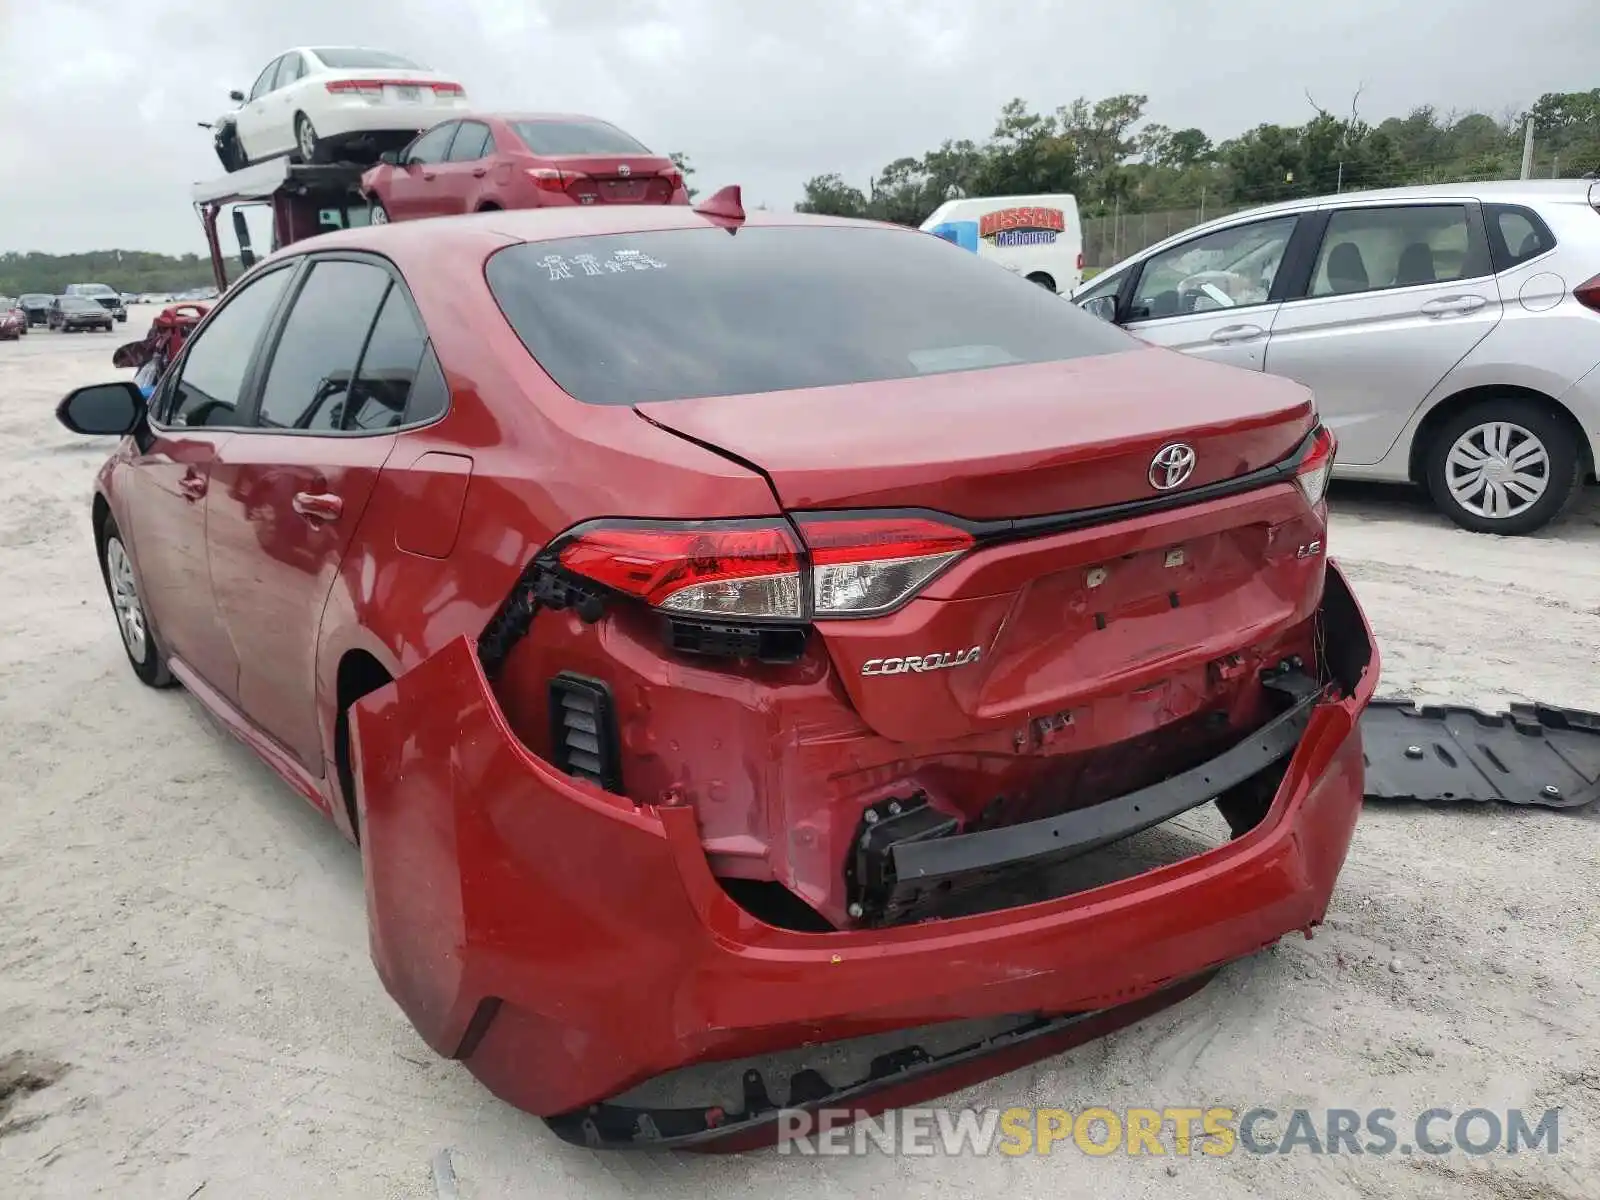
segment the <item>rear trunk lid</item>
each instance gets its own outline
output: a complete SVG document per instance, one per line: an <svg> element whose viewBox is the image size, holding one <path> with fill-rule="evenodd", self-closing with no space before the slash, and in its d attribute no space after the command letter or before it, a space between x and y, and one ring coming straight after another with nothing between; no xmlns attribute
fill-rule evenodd
<svg viewBox="0 0 1600 1200"><path fill-rule="evenodd" d="M565 191L577 202L585 204L666 204L671 200L676 187L671 175L677 170L669 158L651 155L565 155L541 158L540 165L560 170L566 184Z"/></svg>
<svg viewBox="0 0 1600 1200"><path fill-rule="evenodd" d="M1297 384L1153 350L843 388L639 405L646 419L763 471L786 510L921 509L966 519L978 542L907 604L885 616L814 621L857 714L882 737L921 745L1004 731L1019 750L1059 736L1080 749L1122 741L1203 712L1237 707L1261 667L1298 652L1321 593L1325 512L1285 478L1229 495L1205 488L1287 460L1316 426L1310 394ZM1154 486L1153 459L1176 442L1195 452L1192 475L1170 491ZM1090 523L1040 521L1019 530L1013 520L1109 508ZM1140 511L1138 503L1197 490L1194 502Z"/></svg>
<svg viewBox="0 0 1600 1200"><path fill-rule="evenodd" d="M1155 498L1163 491L1152 485L1152 460L1163 447L1180 440L1194 451L1193 472L1175 491L1230 479L1283 460L1316 424L1310 391L1282 379L1210 364L1163 350L1150 349L1057 362L753 396L724 396L640 404L636 410L651 422L763 471L787 510L919 506L978 521L1055 514Z"/></svg>

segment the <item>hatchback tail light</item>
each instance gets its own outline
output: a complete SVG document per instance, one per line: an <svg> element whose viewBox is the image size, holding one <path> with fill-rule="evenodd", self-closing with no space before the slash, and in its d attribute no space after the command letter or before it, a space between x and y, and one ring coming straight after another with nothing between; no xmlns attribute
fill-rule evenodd
<svg viewBox="0 0 1600 1200"><path fill-rule="evenodd" d="M1334 435L1325 426L1319 425L1312 435L1312 445L1295 469L1295 482L1311 507L1315 507L1325 496L1335 457L1337 444Z"/></svg>
<svg viewBox="0 0 1600 1200"><path fill-rule="evenodd" d="M1600 274L1574 289L1574 296L1580 304L1596 312L1600 312Z"/></svg>
<svg viewBox="0 0 1600 1200"><path fill-rule="evenodd" d="M880 615L903 604L974 544L971 534L925 517L831 515L798 518L799 539L792 524L779 520L674 523L654 522L598 522L578 528L560 547L557 558L568 571L643 602L668 615L720 619L796 621Z"/></svg>

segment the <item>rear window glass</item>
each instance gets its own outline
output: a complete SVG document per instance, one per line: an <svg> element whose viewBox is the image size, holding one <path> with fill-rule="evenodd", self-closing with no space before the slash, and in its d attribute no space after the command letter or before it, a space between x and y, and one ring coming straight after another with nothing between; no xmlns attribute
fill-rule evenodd
<svg viewBox="0 0 1600 1200"><path fill-rule="evenodd" d="M510 123L517 135L531 151L542 156L577 155L646 155L652 153L649 149L622 131L604 122L575 120L542 121L517 121Z"/></svg>
<svg viewBox="0 0 1600 1200"><path fill-rule="evenodd" d="M896 230L838 227L745 227L732 236L718 227L555 240L507 247L490 258L485 275L492 292L525 346L563 389L586 403L623 405L701 396L767 392L887 380L1014 364L1056 361L1136 349L1138 340L1033 283L933 236Z"/></svg>
<svg viewBox="0 0 1600 1200"><path fill-rule="evenodd" d="M316 48L311 52L329 68L335 70L364 69L386 69L419 70L426 69L421 64L397 54L384 51L356 48Z"/></svg>

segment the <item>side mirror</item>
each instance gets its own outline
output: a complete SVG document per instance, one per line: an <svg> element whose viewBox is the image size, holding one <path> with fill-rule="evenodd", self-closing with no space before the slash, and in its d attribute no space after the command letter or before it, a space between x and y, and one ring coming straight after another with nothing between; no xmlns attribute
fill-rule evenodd
<svg viewBox="0 0 1600 1200"><path fill-rule="evenodd" d="M391 149L380 152L379 162L393 166L399 165L399 151Z"/></svg>
<svg viewBox="0 0 1600 1200"><path fill-rule="evenodd" d="M229 91L229 97L231 101L242 105L247 99L244 92L237 90Z"/></svg>
<svg viewBox="0 0 1600 1200"><path fill-rule="evenodd" d="M235 207L232 212L232 221L236 237L240 250L240 258L242 269L249 270L256 261L251 244L248 226L244 213L240 208Z"/></svg>
<svg viewBox="0 0 1600 1200"><path fill-rule="evenodd" d="M95 436L121 436L132 432L145 415L146 402L137 385L130 380L80 387L67 395L57 406L56 415L59 422L73 433Z"/></svg>
<svg viewBox="0 0 1600 1200"><path fill-rule="evenodd" d="M1112 296L1098 296L1085 301L1079 306L1087 313L1109 323L1114 323L1116 318L1116 298Z"/></svg>

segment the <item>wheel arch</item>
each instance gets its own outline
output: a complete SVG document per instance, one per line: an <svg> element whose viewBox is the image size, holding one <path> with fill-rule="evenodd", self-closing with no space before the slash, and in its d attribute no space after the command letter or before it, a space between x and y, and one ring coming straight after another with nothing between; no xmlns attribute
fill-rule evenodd
<svg viewBox="0 0 1600 1200"><path fill-rule="evenodd" d="M1496 399L1517 399L1533 402L1561 421L1572 435L1583 467L1583 479L1593 482L1596 468L1588 438L1579 420L1572 411L1552 396L1536 389L1518 385L1486 384L1463 389L1442 399L1432 407L1418 424L1411 440L1408 464L1408 474L1413 483L1425 486L1429 450L1443 425L1452 417L1473 404Z"/></svg>
<svg viewBox="0 0 1600 1200"><path fill-rule="evenodd" d="M359 844L360 823L355 791L353 764L350 749L349 715L351 707L361 699L393 682L394 674L386 664L365 647L352 647L340 656L335 676L335 712L333 738L335 781L351 837Z"/></svg>

